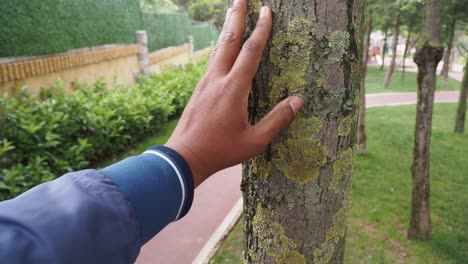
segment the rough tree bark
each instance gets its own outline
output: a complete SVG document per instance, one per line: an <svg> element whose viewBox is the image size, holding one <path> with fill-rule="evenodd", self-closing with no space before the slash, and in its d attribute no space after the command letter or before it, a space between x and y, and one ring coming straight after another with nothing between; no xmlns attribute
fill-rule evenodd
<svg viewBox="0 0 468 264"><path fill-rule="evenodd" d="M359 113L358 126L358 147L357 147L359 155L366 155L366 140L365 125L366 103L365 95L366 93L365 83L365 79L367 71L367 67L369 52L370 41L370 37L372 30L372 17L373 16L369 15L369 19L366 24L365 29L365 38L363 48L363 55L362 76L360 86L360 96L361 100Z"/></svg>
<svg viewBox="0 0 468 264"><path fill-rule="evenodd" d="M403 55L402 68L401 80L404 80L406 69L406 61L407 55L409 48L411 36L411 32L409 27L408 31L408 35L406 40L405 47Z"/></svg>
<svg viewBox="0 0 468 264"><path fill-rule="evenodd" d="M252 123L258 121L280 100L290 95L297 95L303 98L304 106L289 129L281 133L264 153L244 164L243 171L244 221L245 243L244 259L246 263L343 263L346 225L351 189L351 177L355 153L359 107L359 91L362 67L362 36L363 0L338 0L330 1L296 0L293 4L286 0L257 1L251 0L249 4L249 13L246 36L250 35L258 16L259 7L263 4L269 4L274 14L272 34L257 74L252 84L252 91L249 100L249 118Z"/></svg>
<svg viewBox="0 0 468 264"><path fill-rule="evenodd" d="M392 58L384 80L384 84L383 85L384 89L387 89L389 85L392 76L395 68L396 57L397 53L398 39L399 32L400 18L400 13L401 12L397 11L398 12L395 18L394 25L394 29L392 41Z"/></svg>
<svg viewBox="0 0 468 264"><path fill-rule="evenodd" d="M388 33L388 21L387 23L384 30L384 42L382 52L382 64L380 68L380 71L383 71L385 64L385 59L387 47Z"/></svg>
<svg viewBox="0 0 468 264"><path fill-rule="evenodd" d="M415 137L412 168L413 186L411 218L408 233L408 238L423 239L429 239L431 232L430 209L430 189L429 172L431 128L434 98L434 93L436 82L436 71L437 65L441 59L443 51L440 39L440 30L439 26L442 13L442 0L428 0L426 6L426 12L421 41L414 56L414 60L418 67L418 75L417 79L418 87L418 98L416 110Z"/></svg>
<svg viewBox="0 0 468 264"><path fill-rule="evenodd" d="M463 79L460 90L459 99L457 110L457 114L456 115L454 132L457 133L463 133L464 131L466 115L467 106L468 88L468 58L467 56L464 71Z"/></svg>
<svg viewBox="0 0 468 264"><path fill-rule="evenodd" d="M445 54L444 58L443 65L441 72L441 76L445 79L444 80L442 88L445 89L447 88L448 84L449 73L451 61L452 49L456 26L456 18L453 18L451 24L449 40Z"/></svg>

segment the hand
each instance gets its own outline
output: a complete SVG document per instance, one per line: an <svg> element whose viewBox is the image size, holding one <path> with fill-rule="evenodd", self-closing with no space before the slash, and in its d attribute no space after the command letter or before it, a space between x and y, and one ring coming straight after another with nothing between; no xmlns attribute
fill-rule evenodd
<svg viewBox="0 0 468 264"><path fill-rule="evenodd" d="M192 170L195 186L197 186L215 172L240 163L261 153L278 133L292 122L294 115L302 107L302 100L297 97L290 97L281 102L262 120L253 127L248 123L248 98L252 81L259 65L262 54L270 33L272 22L271 10L266 6L261 9L260 16L255 29L250 38L242 45L242 40L245 29L245 20L247 12L247 0L237 0L232 8L229 8L219 41L211 56L206 73L198 85L177 126L166 146L178 152L188 163Z"/></svg>

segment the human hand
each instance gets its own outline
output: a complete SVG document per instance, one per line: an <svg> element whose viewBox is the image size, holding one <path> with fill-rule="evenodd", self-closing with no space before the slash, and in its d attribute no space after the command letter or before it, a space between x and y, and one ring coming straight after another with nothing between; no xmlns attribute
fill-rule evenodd
<svg viewBox="0 0 468 264"><path fill-rule="evenodd" d="M295 114L302 106L302 100L294 96L288 98L279 103L265 118L253 126L248 123L248 98L252 82L260 62L262 54L270 33L272 22L271 10L266 6L261 9L260 16L255 29L250 38L242 45L242 40L245 29L245 20L247 12L247 0L237 0L227 13L226 20L217 45L212 54L205 75L199 83L176 128L166 145L182 155L191 168L196 187L215 172L240 163L261 153L279 132L291 123Z"/></svg>

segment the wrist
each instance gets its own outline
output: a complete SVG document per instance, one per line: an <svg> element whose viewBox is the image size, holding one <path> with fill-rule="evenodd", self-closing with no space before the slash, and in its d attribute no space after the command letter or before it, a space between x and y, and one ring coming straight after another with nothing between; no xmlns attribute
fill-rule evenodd
<svg viewBox="0 0 468 264"><path fill-rule="evenodd" d="M164 146L171 149L177 153L183 158L190 168L193 179L194 186L195 188L201 184L210 174L206 171L206 166L198 156L189 148L184 144L178 144L169 140Z"/></svg>

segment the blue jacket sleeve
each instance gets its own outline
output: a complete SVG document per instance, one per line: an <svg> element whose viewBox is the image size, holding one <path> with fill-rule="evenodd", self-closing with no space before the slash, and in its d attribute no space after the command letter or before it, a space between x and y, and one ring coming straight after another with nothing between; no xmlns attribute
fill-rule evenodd
<svg viewBox="0 0 468 264"><path fill-rule="evenodd" d="M26 263L101 263L132 263L136 260L141 246L169 223L184 216L190 209L193 197L193 181L190 169L182 157L172 150L158 145L150 149L141 155L125 159L100 171L86 170L67 174L51 182L40 185L17 197L0 203L0 262L13 264Z"/></svg>

